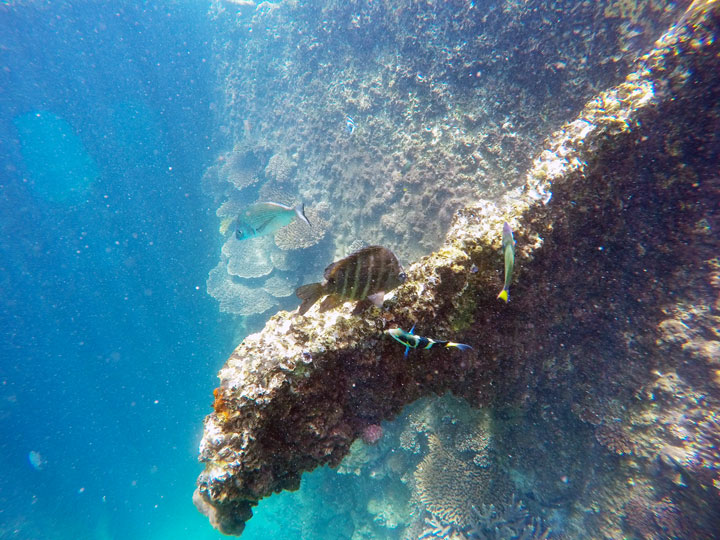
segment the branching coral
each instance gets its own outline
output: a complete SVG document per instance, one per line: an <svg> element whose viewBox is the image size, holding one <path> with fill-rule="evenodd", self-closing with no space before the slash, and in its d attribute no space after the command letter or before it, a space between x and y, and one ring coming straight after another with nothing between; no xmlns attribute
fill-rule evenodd
<svg viewBox="0 0 720 540"><path fill-rule="evenodd" d="M453 531L453 527L443 522L435 516L431 515L425 519L425 523L426 527L418 537L418 540L422 540L434 538L447 538Z"/></svg>
<svg viewBox="0 0 720 540"><path fill-rule="evenodd" d="M290 206L294 206L300 202L296 193L291 192L286 186L278 184L276 181L266 181L260 188L258 194L258 200L263 201L269 201L284 204Z"/></svg>
<svg viewBox="0 0 720 540"><path fill-rule="evenodd" d="M408 281L397 289L385 309L354 316L346 306L302 319L283 312L269 319L263 331L246 336L220 372L220 390L233 410L212 413L206 422L200 452L205 468L198 481L197 496L204 511L211 505L215 523L222 532L238 534L258 500L284 489L297 489L302 473L326 464L338 465L366 424L392 418L405 405L421 397L451 390L477 406L496 404L521 411L536 407L548 414L591 392L599 402L615 399L625 405L646 391L648 378L670 362L696 391L694 395L717 395L708 368L691 355L665 356L656 341L656 326L662 312L683 301L691 304L708 296L708 271L696 261L717 249L717 235L694 234L694 225L704 216L716 222L718 178L716 164L717 102L705 98L717 95L717 12L674 29L623 84L587 106L576 120L551 137L523 187L492 203L477 204L457 212L443 248L408 267ZM698 517L706 506L680 499L665 478L650 478L658 463L645 461L648 452L618 462L619 478L609 478L608 456L599 453L587 466L597 488L576 493L579 520L601 515L614 527L619 526L617 492L626 493L629 480L645 483L657 493L672 488L672 503ZM457 453L455 438L443 432L430 437L431 451L413 477L427 504L449 518L459 519L455 506L490 501L459 493L470 477L484 471ZM448 350L423 351L403 360L396 346L383 338L382 329L391 325L406 328L415 323L428 334L471 343L475 350L459 357ZM517 230L516 295L510 306L498 306L495 296L501 276L498 252L503 221ZM458 297L470 295L476 303L472 328L457 336L449 332ZM673 167L694 170L699 182L668 184L653 176ZM538 437L538 464L544 459L558 484L566 482L552 455ZM694 150L683 155L683 162L668 160L665 143L678 142ZM662 414L670 393L651 390L647 399ZM571 436L587 443L595 433L587 426ZM669 528L676 510L665 504L661 521ZM603 527L592 527L593 536L618 538ZM694 406L706 412L714 402L693 398ZM628 336L636 336L644 351L630 349ZM351 143L372 130L360 124ZM657 415L668 434L674 422ZM632 463L634 478L621 477ZM495 519L479 505L482 519ZM328 159L317 170L334 166ZM681 134L666 140L674 128ZM638 162L648 169L638 175ZM622 425L633 421L628 411ZM634 440L641 430L631 427Z"/></svg>
<svg viewBox="0 0 720 540"><path fill-rule="evenodd" d="M471 424L465 429L458 431L455 437L455 446L458 451L463 452L469 452L473 454L473 462L476 466L483 467L488 467L490 464L490 459L488 453L488 449L491 442L489 414L483 414L475 424Z"/></svg>
<svg viewBox="0 0 720 540"><path fill-rule="evenodd" d="M482 499L488 487L488 477L482 473L473 465L460 459L456 454L445 447L437 435L429 435L428 440L430 448L428 454L419 465L414 474L419 499L429 511L440 519L461 529L470 524L471 520L471 514L470 507L473 502Z"/></svg>
<svg viewBox="0 0 720 540"><path fill-rule="evenodd" d="M512 539L543 540L549 537L550 530L544 526L541 519L529 515L521 501L516 501L514 495L510 502L499 509L492 505L481 504L472 508L472 515L471 522L466 531L468 540L508 540Z"/></svg>

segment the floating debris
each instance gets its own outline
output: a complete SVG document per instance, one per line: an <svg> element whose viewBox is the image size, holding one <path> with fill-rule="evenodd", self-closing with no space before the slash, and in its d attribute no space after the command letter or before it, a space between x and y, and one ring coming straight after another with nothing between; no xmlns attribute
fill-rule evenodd
<svg viewBox="0 0 720 540"><path fill-rule="evenodd" d="M31 465L35 470L39 471L43 469L46 465L46 461L42 455L38 452L32 449L28 454L28 460Z"/></svg>

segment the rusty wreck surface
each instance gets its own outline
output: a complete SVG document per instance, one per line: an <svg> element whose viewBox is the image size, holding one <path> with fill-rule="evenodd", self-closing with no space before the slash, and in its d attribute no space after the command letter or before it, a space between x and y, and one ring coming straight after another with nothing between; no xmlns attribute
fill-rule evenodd
<svg viewBox="0 0 720 540"><path fill-rule="evenodd" d="M602 240L609 213L630 192L677 198L717 197L717 179L701 188L710 193L670 188L651 178L639 185L633 171L641 161L666 152L670 140L652 145L653 125L667 131L669 119L677 126L693 118L693 96L716 92L720 84L717 65L718 2L696 2L679 24L668 31L623 83L590 100L577 118L549 137L530 170L524 187L506 194L502 200L481 201L457 213L443 248L410 266L406 283L387 296L383 309L372 308L354 317L351 303L322 314L314 306L304 318L283 311L270 319L262 332L248 336L219 371L220 386L215 390L214 412L206 418L199 456L204 465L194 496L195 505L225 534L241 534L258 500L280 491L298 489L302 473L323 465L337 466L365 427L396 416L403 406L427 394L451 391L477 406L493 404L519 380L534 384L527 358L542 359L538 346L542 324L533 330L532 321L547 321L559 313L572 313L573 305L563 305L561 294L553 306L532 301L533 292L550 297L552 284L592 278L601 262L573 260L572 249L578 250L589 230ZM383 333L389 327L409 328L416 324L420 334L472 344L474 351L433 350L433 354L410 354L405 360L402 347ZM501 231L506 220L517 233L516 278L510 292L514 299L508 307L495 298L502 286ZM692 125L669 135L682 144ZM678 236L669 236L667 242L681 241ZM698 130L710 128L694 121ZM534 398L517 394L518 400Z"/></svg>

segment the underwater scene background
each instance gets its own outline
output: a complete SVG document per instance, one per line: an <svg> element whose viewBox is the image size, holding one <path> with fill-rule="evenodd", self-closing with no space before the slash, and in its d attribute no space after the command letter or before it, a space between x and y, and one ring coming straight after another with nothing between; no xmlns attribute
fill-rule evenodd
<svg viewBox="0 0 720 540"><path fill-rule="evenodd" d="M67 2L12 0L0 4L0 373L0 538L107 539L219 538L238 533L245 539L715 538L720 526L719 316L718 239L720 120L717 61L720 8L712 0L552 0L353 1ZM327 265L371 244L392 249L407 272L407 281L377 306L353 312L354 305L294 317L297 287L322 280ZM244 210L260 200L303 207L310 225L298 219L272 233L244 240L237 233ZM404 351L384 330L416 326L419 335L473 346ZM518 245L508 304L496 298L503 285L502 222L511 220Z"/></svg>

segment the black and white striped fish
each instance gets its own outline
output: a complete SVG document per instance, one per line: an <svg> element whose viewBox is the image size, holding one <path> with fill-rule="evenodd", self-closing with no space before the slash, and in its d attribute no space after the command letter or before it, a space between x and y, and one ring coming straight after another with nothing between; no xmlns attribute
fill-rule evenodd
<svg viewBox="0 0 720 540"><path fill-rule="evenodd" d="M403 283L406 277L400 264L394 253L388 249L380 246L369 246L353 253L346 257L329 265L325 270L323 282L304 285L296 289L296 294L302 301L298 314L302 315L308 311L313 304L323 296L328 296L320 305L320 312L326 311L348 300L363 300L367 298L377 306L381 307L385 293Z"/></svg>

